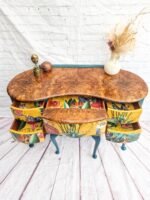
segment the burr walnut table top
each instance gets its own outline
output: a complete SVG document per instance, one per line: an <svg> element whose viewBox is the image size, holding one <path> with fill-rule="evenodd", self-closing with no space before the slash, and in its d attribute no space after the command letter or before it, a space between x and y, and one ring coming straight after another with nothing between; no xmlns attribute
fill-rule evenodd
<svg viewBox="0 0 150 200"><path fill-rule="evenodd" d="M46 119L62 123L84 123L93 122L101 120L108 118L107 117L106 111L103 108L102 110L96 109L82 109L68 108L70 109L57 108L51 109L53 108L46 108L42 117Z"/></svg>
<svg viewBox="0 0 150 200"><path fill-rule="evenodd" d="M29 70L15 76L9 83L7 90L11 98L20 101L37 101L49 98L58 96L71 95L85 95L99 97L103 99L109 100L117 102L134 102L138 101L142 99L147 95L148 89L146 83L140 77L135 74L128 71L122 70L116 75L110 76L105 73L103 68L53 68L51 72L45 73L41 73L41 77L37 80L33 74L33 70Z"/></svg>

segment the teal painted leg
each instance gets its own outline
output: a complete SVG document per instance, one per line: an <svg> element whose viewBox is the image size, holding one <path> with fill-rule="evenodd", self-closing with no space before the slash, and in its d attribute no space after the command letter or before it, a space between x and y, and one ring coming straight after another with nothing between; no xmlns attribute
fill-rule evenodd
<svg viewBox="0 0 150 200"><path fill-rule="evenodd" d="M56 152L54 153L59 154L60 153L58 145L56 139L55 138L59 135L54 134L50 134L50 138L52 142L56 148Z"/></svg>
<svg viewBox="0 0 150 200"><path fill-rule="evenodd" d="M92 157L95 158L97 158L96 152L100 143L101 137L99 136L93 136L91 137L95 140L95 144Z"/></svg>
<svg viewBox="0 0 150 200"><path fill-rule="evenodd" d="M124 151L127 149L124 143L121 145L121 149Z"/></svg>

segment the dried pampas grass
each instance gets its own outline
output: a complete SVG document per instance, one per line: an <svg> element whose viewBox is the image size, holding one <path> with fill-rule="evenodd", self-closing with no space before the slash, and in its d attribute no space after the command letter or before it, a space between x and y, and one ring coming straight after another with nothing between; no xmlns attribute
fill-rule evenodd
<svg viewBox="0 0 150 200"><path fill-rule="evenodd" d="M137 14L133 20L132 20L126 25L122 27L118 25L116 26L114 30L110 33L108 41L108 45L112 53L115 53L120 55L132 50L134 48L135 44L137 31L136 30L136 23L139 16L144 15L150 13L148 12L144 12L145 8L141 10L138 15Z"/></svg>

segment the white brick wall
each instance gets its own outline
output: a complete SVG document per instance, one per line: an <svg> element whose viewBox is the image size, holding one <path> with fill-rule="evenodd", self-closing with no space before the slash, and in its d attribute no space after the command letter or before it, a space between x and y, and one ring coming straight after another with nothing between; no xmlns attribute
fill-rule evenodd
<svg viewBox="0 0 150 200"><path fill-rule="evenodd" d="M150 0L128 0L124 1L120 0L111 0L107 1L103 0L34 0L0 0L0 116L9 116L10 114L9 108L10 102L9 98L6 92L6 88L9 81L16 74L32 67L32 64L30 60L30 55L34 52L40 56L40 61L49 60L53 63L63 63L78 64L82 63L87 64L104 64L109 57L109 50L106 44L106 37L108 33L116 23L124 22L134 16L145 6L150 11ZM137 38L136 47L134 51L126 56L122 57L120 61L123 69L129 70L138 74L150 85L150 22L150 14L141 18ZM144 104L144 111L142 117L143 120L150 120L150 94Z"/></svg>

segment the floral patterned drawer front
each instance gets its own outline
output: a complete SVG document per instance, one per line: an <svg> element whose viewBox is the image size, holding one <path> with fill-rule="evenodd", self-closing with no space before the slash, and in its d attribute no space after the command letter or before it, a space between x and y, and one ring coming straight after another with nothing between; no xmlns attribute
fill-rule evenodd
<svg viewBox="0 0 150 200"><path fill-rule="evenodd" d="M110 141L120 143L127 142L131 142L135 141L139 138L141 131L141 129L138 123L128 124L122 124L116 125L112 123L108 122L106 134L106 139Z"/></svg>
<svg viewBox="0 0 150 200"><path fill-rule="evenodd" d="M84 135L88 136L93 135L97 135L105 133L107 121L106 120L90 122L69 123L65 122L61 123L52 120L44 119L44 126L47 133L56 134L60 134L60 135L64 134L71 137L80 137ZM78 109L98 109L100 113L102 111L100 110L105 110L105 106L103 101L99 98L92 97L86 96L64 96L60 97L57 97L49 99L47 103L46 108L56 108L73 109L71 108Z"/></svg>
<svg viewBox="0 0 150 200"><path fill-rule="evenodd" d="M33 143L43 142L45 139L45 135L42 128L42 123L44 122L40 121L42 122L28 122L28 123L23 121L17 120L16 119L13 123L11 128L10 131L13 137L17 140L24 143L35 144Z"/></svg>
<svg viewBox="0 0 150 200"><path fill-rule="evenodd" d="M25 121L36 121L36 119L40 118L43 111L44 106L44 102L32 102L28 103L22 102L14 102L11 107L11 110L15 118L15 119L19 119Z"/></svg>
<svg viewBox="0 0 150 200"><path fill-rule="evenodd" d="M93 97L79 96L64 96L60 97L57 97L49 99L48 103L47 101L47 106L45 107L58 108L69 108L92 109L103 109L105 108L104 103L101 99Z"/></svg>
<svg viewBox="0 0 150 200"><path fill-rule="evenodd" d="M141 110L139 103L138 102L134 103L119 103L111 102L107 102L107 111L108 117L114 121L116 123L126 124L131 123L138 122L140 116L142 112L142 108Z"/></svg>
<svg viewBox="0 0 150 200"><path fill-rule="evenodd" d="M57 122L44 119L44 125L46 132L46 133L51 134L58 134L62 135L64 134L71 137L77 137L86 136L97 135L104 134L105 133L107 121L105 120L95 122L79 124L75 124L59 123Z"/></svg>

